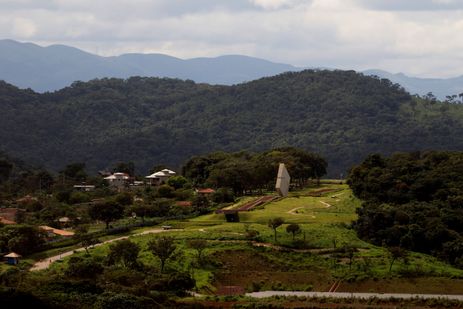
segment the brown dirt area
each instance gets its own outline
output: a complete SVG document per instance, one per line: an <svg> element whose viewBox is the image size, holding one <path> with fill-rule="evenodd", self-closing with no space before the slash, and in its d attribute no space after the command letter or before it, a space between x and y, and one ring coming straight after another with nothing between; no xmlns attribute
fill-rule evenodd
<svg viewBox="0 0 463 309"><path fill-rule="evenodd" d="M314 290L323 291L328 291L334 280L326 280L332 276L318 269L292 270L287 265L280 265L276 264L257 252L253 252L237 250L238 251L227 251L221 252L216 255L217 260L221 262L222 266L215 274L215 284L217 287L224 286L241 286L249 291L253 291L253 286L260 286L260 289L268 290L273 289L287 289L291 287L295 289L305 290L311 286Z"/></svg>

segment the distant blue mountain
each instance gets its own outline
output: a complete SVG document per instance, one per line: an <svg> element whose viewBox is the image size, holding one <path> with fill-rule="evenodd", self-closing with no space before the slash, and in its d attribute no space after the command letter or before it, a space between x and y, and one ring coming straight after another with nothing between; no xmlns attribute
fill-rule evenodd
<svg viewBox="0 0 463 309"><path fill-rule="evenodd" d="M110 77L126 78L132 76L170 77L171 78L190 79L200 83L221 84L229 85L248 81L289 71L296 71L300 69L290 65L275 63L261 59L246 56L234 55L221 56L216 58L197 58L185 60L161 54L126 54L115 57L103 57L88 53L75 48L62 45L55 45L44 47L29 43L22 43L11 40L0 40L0 78L21 88L31 88L36 91L42 92L60 89L78 80L85 81L97 78Z"/></svg>
<svg viewBox="0 0 463 309"><path fill-rule="evenodd" d="M162 54L124 54L120 56L104 57L85 52L76 48L63 45L54 45L43 47L30 43L23 43L11 40L0 40L0 79L22 88L31 88L36 91L41 92L57 90L69 85L75 81L86 81L97 78L110 77L127 78L131 76L166 77L192 80L199 83L220 84L228 85L240 83L278 74L289 71L299 71L303 69L292 65L276 63L257 58L239 55L229 55L212 58L194 58L185 60ZM395 74L380 70L368 70L362 72L366 75L375 75L382 78L386 78L401 85L412 94L424 95L431 92L440 99L444 99L446 95L458 94L463 92L463 76L446 79L416 78L407 76L401 73Z"/></svg>
<svg viewBox="0 0 463 309"><path fill-rule="evenodd" d="M445 79L429 78L420 78L408 76L402 73L393 74L382 70L368 70L362 72L366 75L375 75L379 77L388 79L395 83L399 84L412 94L426 95L427 93L431 92L438 98L443 100L447 95L451 95L463 93L463 76Z"/></svg>

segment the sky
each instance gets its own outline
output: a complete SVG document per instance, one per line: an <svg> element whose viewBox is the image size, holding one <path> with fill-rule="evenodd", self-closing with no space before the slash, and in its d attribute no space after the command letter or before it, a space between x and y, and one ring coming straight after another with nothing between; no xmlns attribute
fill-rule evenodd
<svg viewBox="0 0 463 309"><path fill-rule="evenodd" d="M0 39L10 39L42 45L65 44L104 56L116 55L131 52L168 54L179 58L212 57L231 54L247 55L303 67L325 67L341 69L383 69L394 73L401 72L418 77L450 77L463 75L463 0L0 0Z"/></svg>

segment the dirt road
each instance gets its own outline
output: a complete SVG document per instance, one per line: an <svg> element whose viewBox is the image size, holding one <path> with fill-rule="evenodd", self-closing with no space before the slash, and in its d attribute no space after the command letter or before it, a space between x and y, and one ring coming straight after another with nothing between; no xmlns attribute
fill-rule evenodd
<svg viewBox="0 0 463 309"><path fill-rule="evenodd" d="M275 296L294 296L317 297L344 298L356 298L365 299L374 298L387 299L391 298L402 299L411 299L415 298L428 299L446 299L463 301L463 295L427 294L411 294L389 293L359 293L337 292L316 292L282 291L263 291L261 292L246 293L245 295L250 297L259 298L263 298Z"/></svg>
<svg viewBox="0 0 463 309"><path fill-rule="evenodd" d="M71 255L77 252L84 251L86 248L80 248L61 253L61 254L46 258L37 262L31 267L30 271L35 271L42 270L47 268L54 262L63 258ZM105 241L101 243L94 245L94 247L120 240L126 239L132 236L137 236L149 234L153 234L172 231L179 231L175 229L170 230L156 229L152 229L140 233L128 236L125 236Z"/></svg>

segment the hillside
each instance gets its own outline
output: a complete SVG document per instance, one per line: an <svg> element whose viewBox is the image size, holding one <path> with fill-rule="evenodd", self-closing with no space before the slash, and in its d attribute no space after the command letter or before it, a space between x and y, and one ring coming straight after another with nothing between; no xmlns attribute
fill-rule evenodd
<svg viewBox="0 0 463 309"><path fill-rule="evenodd" d="M11 40L0 40L0 78L22 88L30 88L40 92L57 90L69 85L75 80L86 81L96 78L110 77L127 78L131 76L166 77L187 79L214 84L234 84L280 73L299 69L290 65L274 63L266 60L238 55L231 55L212 58L205 58L181 59L161 54L127 54L111 57L104 57L93 54L65 45L54 45L43 47L30 43L22 43Z"/></svg>
<svg viewBox="0 0 463 309"><path fill-rule="evenodd" d="M288 73L234 86L216 86L172 79L145 78L135 77L128 79L106 79L74 83L69 87L53 93L37 94L30 90L22 90L5 83L0 83L0 128L1 150L24 161L41 164L56 170L71 162L86 162L89 169L93 171L109 167L120 161L133 161L139 173L145 173L156 164L167 164L176 168L193 155L219 150L233 151L246 150L260 151L283 146L293 146L319 153L327 159L329 176L338 176L373 151L388 154L395 151L407 151L425 149L463 150L463 111L461 105L429 102L414 99L397 85L350 71L308 71Z"/></svg>

